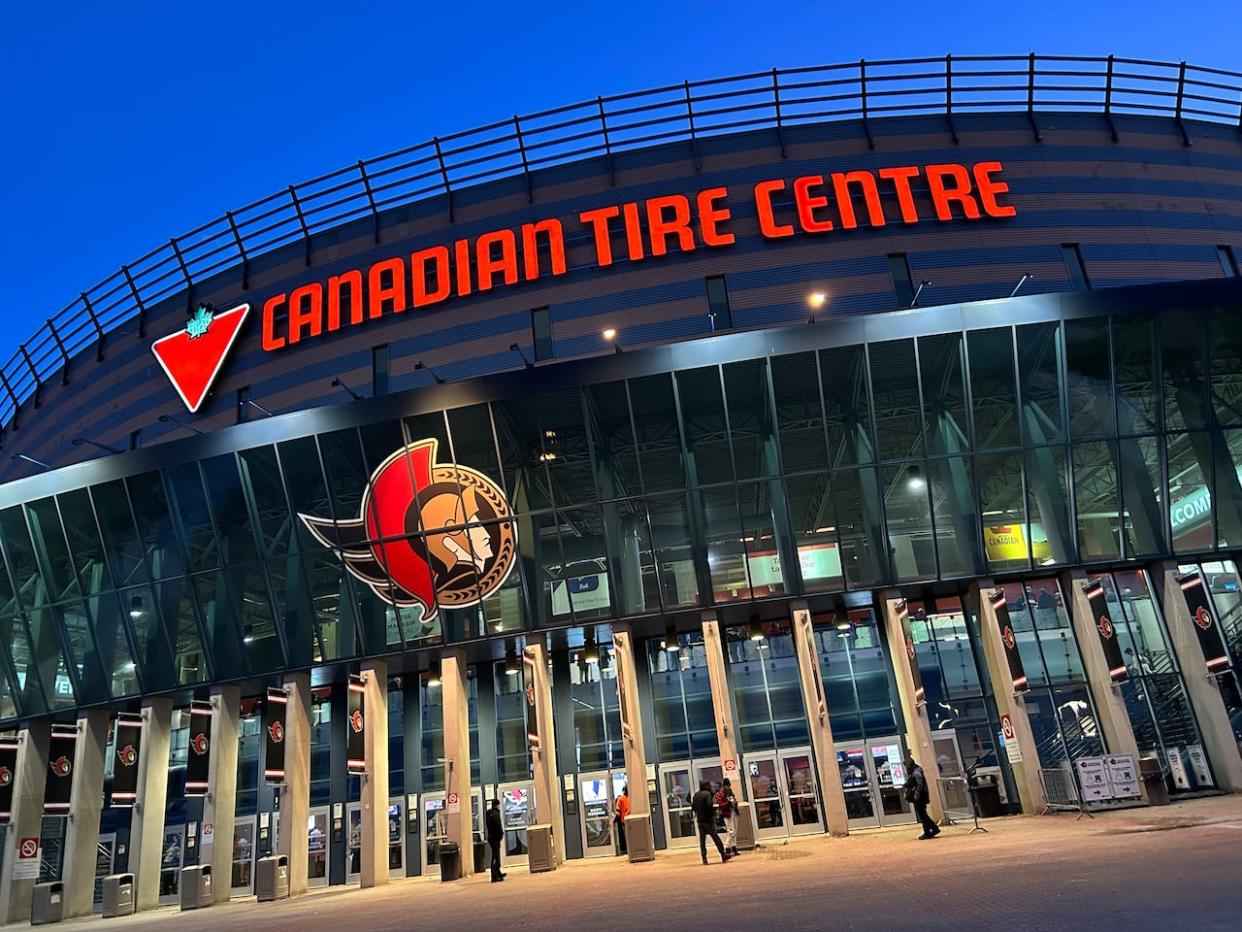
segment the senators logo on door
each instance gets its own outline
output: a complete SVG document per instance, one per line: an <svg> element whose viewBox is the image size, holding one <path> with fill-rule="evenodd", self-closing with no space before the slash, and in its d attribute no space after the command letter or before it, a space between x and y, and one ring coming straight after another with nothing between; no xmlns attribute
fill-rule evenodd
<svg viewBox="0 0 1242 932"><path fill-rule="evenodd" d="M279 721L273 721L268 727L269 735L273 743L282 743L284 736L284 725Z"/></svg>
<svg viewBox="0 0 1242 932"><path fill-rule="evenodd" d="M127 744L117 749L117 757L121 764L125 766L133 766L136 762L137 754L132 744Z"/></svg>
<svg viewBox="0 0 1242 932"><path fill-rule="evenodd" d="M1005 626L1002 637L1005 647L1009 650L1013 650L1016 643L1016 639L1013 631L1010 626Z"/></svg>
<svg viewBox="0 0 1242 932"><path fill-rule="evenodd" d="M12 772L7 766L0 766L0 787L6 787L11 785L13 777Z"/></svg>
<svg viewBox="0 0 1242 932"><path fill-rule="evenodd" d="M52 772L58 777L63 778L68 776L72 770L72 763L66 755L61 755L51 762Z"/></svg>
<svg viewBox="0 0 1242 932"><path fill-rule="evenodd" d="M201 756L207 753L208 747L208 739L206 734L200 732L194 736L189 744L196 754Z"/></svg>
<svg viewBox="0 0 1242 932"><path fill-rule="evenodd" d="M1194 621L1199 628L1206 631L1212 627L1212 618L1206 607L1200 606L1195 610L1194 617Z"/></svg>
<svg viewBox="0 0 1242 932"><path fill-rule="evenodd" d="M1101 637L1108 639L1113 637L1114 630L1110 618L1106 615L1101 615L1098 621L1098 629Z"/></svg>
<svg viewBox="0 0 1242 932"><path fill-rule="evenodd" d="M362 712L359 710L355 710L350 717L350 723L352 730L356 733L361 733L364 725L364 720Z"/></svg>
<svg viewBox="0 0 1242 932"><path fill-rule="evenodd" d="M502 491L490 478L470 468L436 463L438 441L431 437L397 450L375 469L364 492L358 517L334 521L313 515L299 515L312 533L325 545L338 551L351 574L368 585L377 596L394 605L416 607L424 624L437 616L439 607L460 608L477 604L504 583L515 562L515 537L509 519L511 512Z"/></svg>

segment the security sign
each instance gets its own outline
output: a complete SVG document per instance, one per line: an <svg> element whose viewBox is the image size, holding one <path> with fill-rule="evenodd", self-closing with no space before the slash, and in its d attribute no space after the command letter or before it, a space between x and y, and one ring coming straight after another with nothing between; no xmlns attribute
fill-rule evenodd
<svg viewBox="0 0 1242 932"><path fill-rule="evenodd" d="M1193 623L1198 642L1208 670L1212 674L1220 673L1229 669L1231 665L1230 655L1220 627L1215 621L1202 578L1198 572L1180 576L1177 580L1182 592Z"/></svg>
<svg viewBox="0 0 1242 932"><path fill-rule="evenodd" d="M23 859L29 859L36 858L38 854L39 840L37 837L25 837L20 840L19 849L19 856Z"/></svg>

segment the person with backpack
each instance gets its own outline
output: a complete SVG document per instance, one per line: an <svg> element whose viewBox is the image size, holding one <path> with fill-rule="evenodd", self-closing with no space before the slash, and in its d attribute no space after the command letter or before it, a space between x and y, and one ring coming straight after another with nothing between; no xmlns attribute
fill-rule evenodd
<svg viewBox="0 0 1242 932"><path fill-rule="evenodd" d="M729 778L724 778L721 786L716 794L715 803L727 830L727 838L726 851L736 857L739 853L737 846L737 823L739 811L736 798Z"/></svg>
<svg viewBox="0 0 1242 932"><path fill-rule="evenodd" d="M929 789L924 771L908 753L903 763L908 777L903 787L906 800L912 804L916 817L924 829L918 840L934 839L942 830L928 814L927 807L930 801Z"/></svg>
<svg viewBox="0 0 1242 932"><path fill-rule="evenodd" d="M732 855L725 850L718 833L716 825L716 807L710 785L707 781L700 781L700 787L692 801L692 809L696 818L702 863L707 864L706 840L709 834L722 858L722 863L727 863Z"/></svg>

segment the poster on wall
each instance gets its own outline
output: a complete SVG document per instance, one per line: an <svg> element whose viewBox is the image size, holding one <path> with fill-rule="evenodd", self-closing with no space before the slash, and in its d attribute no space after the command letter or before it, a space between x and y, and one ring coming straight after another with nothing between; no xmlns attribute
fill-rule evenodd
<svg viewBox="0 0 1242 932"><path fill-rule="evenodd" d="M1128 677L1128 673L1116 632L1103 584L1098 580L1085 587L1084 591L1090 608L1092 621L1097 633L1111 680L1115 683L1124 682Z"/></svg>
<svg viewBox="0 0 1242 932"><path fill-rule="evenodd" d="M1130 755L1113 755L1103 759L1107 772L1112 798L1126 798L1139 797L1141 793L1139 777L1134 757Z"/></svg>
<svg viewBox="0 0 1242 932"><path fill-rule="evenodd" d="M264 762L264 778L266 783L276 785L283 784L285 777L285 742L286 714L288 698L284 688L267 688L263 711L263 718L265 753Z"/></svg>
<svg viewBox="0 0 1242 932"><path fill-rule="evenodd" d="M1231 665L1230 654L1220 627L1215 619L1209 603L1209 598L1201 576L1197 571L1177 578L1193 623L1199 646L1209 673L1216 674L1228 670Z"/></svg>
<svg viewBox="0 0 1242 932"><path fill-rule="evenodd" d="M896 610L905 651L908 659L914 687L914 700L916 705L925 703L925 690L922 680L920 667L912 631L912 627L907 602L903 600L896 605Z"/></svg>
<svg viewBox="0 0 1242 932"><path fill-rule="evenodd" d="M347 770L350 775L360 775L366 773L365 744L365 681L360 675L352 674L349 677L347 719Z"/></svg>
<svg viewBox="0 0 1242 932"><path fill-rule="evenodd" d="M1028 681L1018 647L1016 635L1010 619L1005 592L997 588L989 598L990 604L994 612L1011 678L1012 690L1015 694L1027 690Z"/></svg>
<svg viewBox="0 0 1242 932"><path fill-rule="evenodd" d="M1108 777L1104 760L1098 757L1078 758L1075 763L1082 794L1082 801L1087 803L1107 800L1110 796Z"/></svg>
<svg viewBox="0 0 1242 932"><path fill-rule="evenodd" d="M0 739L0 824L6 824L11 820L12 802L15 781L18 741L13 738Z"/></svg>
<svg viewBox="0 0 1242 932"><path fill-rule="evenodd" d="M1191 785L1185 765L1181 755L1181 748L1177 746L1169 746L1164 749L1174 786L1178 789L1190 790Z"/></svg>
<svg viewBox="0 0 1242 932"><path fill-rule="evenodd" d="M132 807L137 796L138 772L138 763L143 729L141 715L121 713L117 716L114 727L114 761L112 791L112 807Z"/></svg>
<svg viewBox="0 0 1242 932"><path fill-rule="evenodd" d="M189 730L185 792L187 796L205 796L209 787L211 750L210 741L213 712L211 702L193 701L189 710Z"/></svg>
<svg viewBox="0 0 1242 932"><path fill-rule="evenodd" d="M1202 746L1198 744L1187 745L1187 758L1196 781L1200 787L1211 787L1215 785L1209 768L1207 759Z"/></svg>
<svg viewBox="0 0 1242 932"><path fill-rule="evenodd" d="M44 803L44 815L67 815L71 808L71 789L76 747L77 730L75 725L65 725L53 724L51 728L48 758L49 764L45 782Z"/></svg>

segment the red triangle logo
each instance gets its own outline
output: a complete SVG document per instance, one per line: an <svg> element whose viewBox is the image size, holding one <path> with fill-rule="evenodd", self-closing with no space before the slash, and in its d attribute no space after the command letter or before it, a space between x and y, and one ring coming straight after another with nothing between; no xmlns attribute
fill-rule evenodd
<svg viewBox="0 0 1242 932"><path fill-rule="evenodd" d="M250 304L243 304L229 310L212 314L201 306L185 329L157 340L152 345L152 352L190 412L195 413L204 401L240 331L250 309Z"/></svg>

